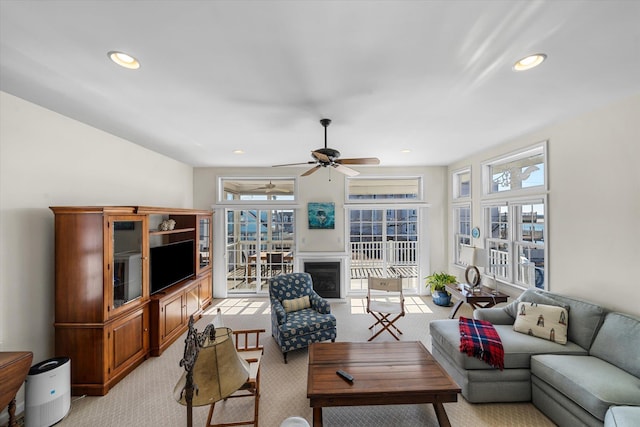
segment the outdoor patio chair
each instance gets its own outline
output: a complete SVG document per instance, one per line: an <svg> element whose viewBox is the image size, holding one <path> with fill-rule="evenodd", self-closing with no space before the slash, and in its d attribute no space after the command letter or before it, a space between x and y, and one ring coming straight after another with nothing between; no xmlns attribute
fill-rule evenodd
<svg viewBox="0 0 640 427"><path fill-rule="evenodd" d="M401 277L391 278L381 278L368 276L367 304L366 311L373 316L377 321L368 328L371 330L379 324L382 328L367 340L372 341L384 331L389 332L397 341L400 338L394 333L403 334L394 324L397 320L405 315L404 300Z"/></svg>

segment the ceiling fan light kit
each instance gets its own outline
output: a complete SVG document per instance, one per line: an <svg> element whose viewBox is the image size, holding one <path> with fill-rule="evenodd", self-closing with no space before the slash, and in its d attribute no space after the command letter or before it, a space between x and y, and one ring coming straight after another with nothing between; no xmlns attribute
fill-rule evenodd
<svg viewBox="0 0 640 427"><path fill-rule="evenodd" d="M343 165L378 165L381 161L376 157L364 158L339 159L340 155L339 151L335 149L327 147L327 127L332 123L330 119L324 118L319 121L324 128L324 147L315 150L311 152L312 158L315 160L303 163L276 165L273 167L309 164L315 164L315 166L302 174L301 176L306 176L310 175L323 167L331 167L339 172L348 176L356 176L360 172Z"/></svg>

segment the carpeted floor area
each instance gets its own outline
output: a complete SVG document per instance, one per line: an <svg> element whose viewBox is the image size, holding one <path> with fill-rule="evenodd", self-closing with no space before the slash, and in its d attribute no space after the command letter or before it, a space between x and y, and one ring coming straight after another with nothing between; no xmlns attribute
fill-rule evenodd
<svg viewBox="0 0 640 427"><path fill-rule="evenodd" d="M70 413L57 425L61 427L74 426L108 427L129 425L142 426L186 426L186 408L173 401L173 389L183 370L178 364L182 357L185 334L159 357L148 359L112 389L105 397L74 397ZM300 416L312 422L312 412L306 397L307 349L291 352L288 357L289 363L284 365L282 356L270 333L270 309L268 298L234 298L216 301L196 326L200 331L211 320L217 307L223 310L225 324L233 329L252 328L264 328L268 331L260 338L265 347L262 369L259 425L265 427L278 427L283 420L292 416ZM324 425L329 427L386 426L438 426L432 404L328 408L324 409ZM490 404L469 404L460 395L458 402L444 404L452 426L554 426L549 420L530 403ZM407 297L408 314L396 323L404 332L401 340L421 340L429 350L431 346L428 327L430 320L448 317L449 309L432 304L431 298ZM373 318L364 311L364 298L350 298L344 303L332 302L332 311L337 317L338 341L365 341L372 335L368 328ZM252 399L233 399L216 405L215 422L245 419L253 410ZM209 407L196 407L193 413L194 426L205 426ZM394 340L389 334L385 333L375 340L380 341ZM464 306L457 315L470 316L471 310Z"/></svg>

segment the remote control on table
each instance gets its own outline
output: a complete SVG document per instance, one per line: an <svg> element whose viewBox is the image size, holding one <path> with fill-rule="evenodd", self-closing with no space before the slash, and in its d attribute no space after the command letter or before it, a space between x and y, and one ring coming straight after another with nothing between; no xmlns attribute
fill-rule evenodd
<svg viewBox="0 0 640 427"><path fill-rule="evenodd" d="M354 381L353 376L342 370L339 370L335 373L350 383Z"/></svg>

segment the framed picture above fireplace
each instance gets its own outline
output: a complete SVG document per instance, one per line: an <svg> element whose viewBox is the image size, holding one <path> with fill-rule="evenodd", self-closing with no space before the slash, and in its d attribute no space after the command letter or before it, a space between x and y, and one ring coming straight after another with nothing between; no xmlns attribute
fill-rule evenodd
<svg viewBox="0 0 640 427"><path fill-rule="evenodd" d="M308 217L309 229L335 229L335 204L332 202L308 202Z"/></svg>

